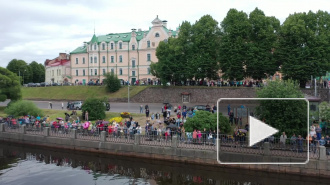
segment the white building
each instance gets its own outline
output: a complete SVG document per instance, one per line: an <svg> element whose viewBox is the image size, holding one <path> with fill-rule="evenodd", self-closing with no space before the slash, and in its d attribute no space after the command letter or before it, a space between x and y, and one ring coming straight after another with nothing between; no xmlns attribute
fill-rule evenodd
<svg viewBox="0 0 330 185"><path fill-rule="evenodd" d="M44 64L45 66L45 82L52 83L57 83L70 82L71 76L70 72L71 70L71 64L69 59L69 55L65 53L60 53L59 56L54 59L51 60L47 59Z"/></svg>

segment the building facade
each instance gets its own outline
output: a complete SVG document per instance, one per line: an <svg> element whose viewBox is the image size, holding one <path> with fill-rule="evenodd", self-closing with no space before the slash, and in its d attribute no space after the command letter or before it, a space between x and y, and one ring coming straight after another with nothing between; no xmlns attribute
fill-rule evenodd
<svg viewBox="0 0 330 185"><path fill-rule="evenodd" d="M147 80L155 80L155 77L150 74L150 66L151 62L157 62L156 51L159 42L164 41L166 42L169 37L177 37L178 29L174 30L169 30L167 27L167 21L162 21L157 17L151 22L152 26L147 31L137 30L133 28L131 32L123 33L113 33L97 36L94 34L92 38L89 42L85 42L83 46L77 48L70 53L71 65L72 82L85 84L91 81L97 81L102 82L106 73L111 72L117 75L120 80L127 81L133 84L138 80L146 81Z"/></svg>
<svg viewBox="0 0 330 185"><path fill-rule="evenodd" d="M47 59L44 64L45 66L45 82L51 83L59 83L70 82L71 80L71 73L70 75L71 69L71 63L69 59L70 58L68 54L64 53L60 53L59 56L54 59L51 60Z"/></svg>

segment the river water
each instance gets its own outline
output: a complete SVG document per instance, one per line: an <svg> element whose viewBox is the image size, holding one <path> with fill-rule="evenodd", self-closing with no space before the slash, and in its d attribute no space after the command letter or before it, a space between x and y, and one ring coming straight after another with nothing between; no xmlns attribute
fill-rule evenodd
<svg viewBox="0 0 330 185"><path fill-rule="evenodd" d="M302 184L321 185L330 184L330 179L319 178L280 174L237 169L175 163L166 162L136 158L123 157L84 152L79 152L55 149L27 147L22 145L2 143L0 146L0 185L114 185L125 184L129 185L138 184L149 184L153 185L158 184L162 185L175 184L232 185L271 185L276 184L280 185L291 184L298 185Z"/></svg>

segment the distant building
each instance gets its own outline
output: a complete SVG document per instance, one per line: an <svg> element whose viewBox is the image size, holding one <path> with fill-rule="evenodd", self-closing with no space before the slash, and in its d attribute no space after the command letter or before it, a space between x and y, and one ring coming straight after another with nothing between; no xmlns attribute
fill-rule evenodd
<svg viewBox="0 0 330 185"><path fill-rule="evenodd" d="M72 83L80 83L85 84L91 81L98 81L101 83L104 78L103 75L110 72L117 74L119 79L133 83L137 80L141 80L146 81L151 80L155 80L155 77L150 74L150 66L151 62L157 62L156 51L159 42L164 41L166 42L169 37L176 37L178 33L178 29L174 31L167 28L167 21L162 21L157 17L151 22L152 26L147 31L137 30L133 28L131 32L121 33L113 33L97 36L94 34L89 42L85 42L83 46L77 48L71 52L71 65Z"/></svg>
<svg viewBox="0 0 330 185"><path fill-rule="evenodd" d="M45 66L45 81L49 83L57 83L70 82L71 80L71 73L70 75L71 69L70 64L69 55L65 53L59 53L59 56L54 59L51 60L47 59L44 64Z"/></svg>

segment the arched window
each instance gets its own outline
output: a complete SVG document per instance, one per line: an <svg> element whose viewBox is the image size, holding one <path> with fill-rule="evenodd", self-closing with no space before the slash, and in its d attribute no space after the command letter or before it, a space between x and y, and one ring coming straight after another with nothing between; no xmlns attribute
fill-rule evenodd
<svg viewBox="0 0 330 185"><path fill-rule="evenodd" d="M157 33L156 32L155 37L160 37L159 33Z"/></svg>
<svg viewBox="0 0 330 185"><path fill-rule="evenodd" d="M119 42L119 49L122 49L122 42Z"/></svg>
<svg viewBox="0 0 330 185"><path fill-rule="evenodd" d="M96 50L96 44L94 44L94 50Z"/></svg>
<svg viewBox="0 0 330 185"><path fill-rule="evenodd" d="M102 43L102 50L105 50L105 43Z"/></svg>

